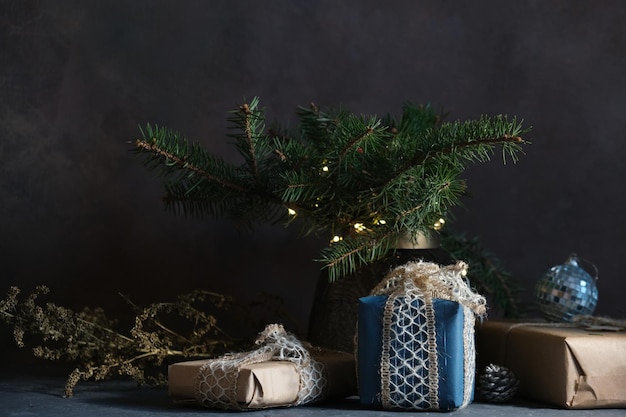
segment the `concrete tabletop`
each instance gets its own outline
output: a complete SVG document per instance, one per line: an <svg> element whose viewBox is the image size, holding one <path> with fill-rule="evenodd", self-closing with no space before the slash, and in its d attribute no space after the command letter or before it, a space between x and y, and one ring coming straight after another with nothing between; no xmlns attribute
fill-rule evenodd
<svg viewBox="0 0 626 417"><path fill-rule="evenodd" d="M237 413L212 410L193 404L177 403L167 396L167 390L148 387L140 387L130 380L123 379L95 382L81 382L76 386L73 398L62 398L65 379L59 375L50 376L44 372L40 375L32 372L25 374L11 372L0 372L0 416L7 417L47 416L72 417L127 416L132 417L187 416L232 416ZM569 410L555 409L543 404L517 401L506 405L475 402L463 409L450 414L456 416L479 416L483 417L502 416L510 417L527 416L566 416L581 417L586 416L603 417L626 416L626 410L616 409L590 410ZM350 398L340 402L324 403L300 407L253 411L245 413L252 417L306 416L314 417L357 416L424 416L433 415L442 416L441 412L395 412L367 409L360 405L357 398Z"/></svg>

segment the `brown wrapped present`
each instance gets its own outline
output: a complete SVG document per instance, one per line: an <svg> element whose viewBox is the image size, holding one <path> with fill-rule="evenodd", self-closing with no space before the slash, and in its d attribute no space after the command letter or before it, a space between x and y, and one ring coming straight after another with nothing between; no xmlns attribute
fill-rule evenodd
<svg viewBox="0 0 626 417"><path fill-rule="evenodd" d="M590 330L569 326L544 323L524 323L487 321L476 328L476 341L478 370L491 363L507 367L516 375L519 381L518 394L565 408L626 408L626 332L617 332Z"/></svg>
<svg viewBox="0 0 626 417"><path fill-rule="evenodd" d="M261 347L253 351L226 355L215 359L181 362L168 366L169 395L179 399L193 399L208 407L238 410L300 405L324 399L344 397L357 394L355 363L353 355L346 353L326 350L303 345L292 335L285 332L282 326L270 325L262 335Z"/></svg>
<svg viewBox="0 0 626 417"><path fill-rule="evenodd" d="M236 386L236 400L244 408L261 408L282 406L293 404L298 396L300 378L295 365L287 361L271 361L246 365L240 368ZM209 360L198 360L176 363L168 367L169 396L180 399L196 399L198 388L198 375L201 368L209 362Z"/></svg>

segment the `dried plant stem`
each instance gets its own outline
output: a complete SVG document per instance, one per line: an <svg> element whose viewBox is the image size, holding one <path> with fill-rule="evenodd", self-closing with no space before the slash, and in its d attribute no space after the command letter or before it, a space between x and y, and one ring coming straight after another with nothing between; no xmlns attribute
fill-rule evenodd
<svg viewBox="0 0 626 417"><path fill-rule="evenodd" d="M78 364L68 377L64 392L66 397L71 397L75 386L81 380L99 380L116 375L128 375L140 384L164 385L167 379L160 366L167 358L209 358L220 353L234 342L217 325L217 319L207 311L228 308L231 300L222 295L204 291L197 291L179 296L176 302L155 303L143 308L137 306L124 296L137 314L129 336L114 329L115 321L109 320L100 309L76 312L52 303L38 304L38 296L48 293L48 289L42 286L37 288L22 300L18 298L20 291L17 287L10 287L5 300L0 300L0 320L12 326L15 340L18 346L24 346L24 337L40 342L33 349L34 356L49 360L64 360ZM188 321L189 334L184 335L174 330L162 321L171 316L177 316Z"/></svg>

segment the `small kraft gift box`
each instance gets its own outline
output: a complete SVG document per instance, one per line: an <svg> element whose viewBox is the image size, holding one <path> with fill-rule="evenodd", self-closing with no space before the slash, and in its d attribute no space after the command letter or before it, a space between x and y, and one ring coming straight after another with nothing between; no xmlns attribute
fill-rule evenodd
<svg viewBox="0 0 626 417"><path fill-rule="evenodd" d="M347 353L317 348L300 341L293 335L285 331L282 325L274 324L267 326L255 343L260 347L253 351L228 354L215 359L188 361L173 364L168 367L168 377L169 395L177 399L194 400L207 407L231 410L246 410L303 405L325 399L346 397L356 394L356 368L354 356Z"/></svg>
<svg viewBox="0 0 626 417"><path fill-rule="evenodd" d="M391 271L368 297L359 299L357 355L360 403L387 409L450 411L464 407L473 400L475 368L474 326L476 315L483 315L486 309L484 297L472 292L464 279L468 266L462 262L444 267L428 262L410 262Z"/></svg>
<svg viewBox="0 0 626 417"><path fill-rule="evenodd" d="M506 367L514 373L519 381L518 395L565 408L577 409L592 408L626 408L626 331L608 331L606 327L589 327L581 325L565 323L486 321L476 328L477 358L479 367L491 363Z"/></svg>

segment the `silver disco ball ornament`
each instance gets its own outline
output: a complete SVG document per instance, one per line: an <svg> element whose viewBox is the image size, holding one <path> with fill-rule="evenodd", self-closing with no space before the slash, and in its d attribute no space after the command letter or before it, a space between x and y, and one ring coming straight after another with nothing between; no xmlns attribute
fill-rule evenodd
<svg viewBox="0 0 626 417"><path fill-rule="evenodd" d="M577 315L592 315L598 302L598 292L596 284L597 276L597 268L595 278L579 266L578 257L573 253L564 264L552 267L536 285L536 295L538 307L547 320L559 322L564 321L569 322Z"/></svg>

